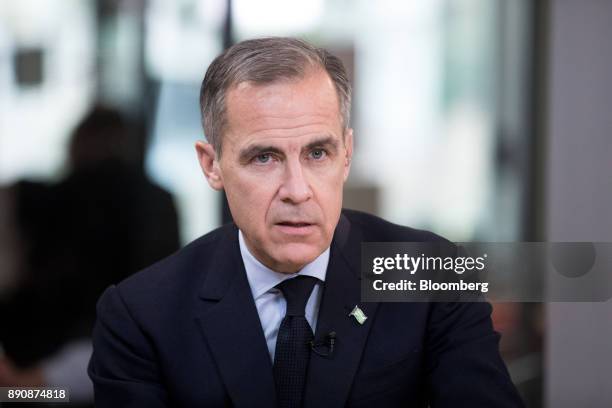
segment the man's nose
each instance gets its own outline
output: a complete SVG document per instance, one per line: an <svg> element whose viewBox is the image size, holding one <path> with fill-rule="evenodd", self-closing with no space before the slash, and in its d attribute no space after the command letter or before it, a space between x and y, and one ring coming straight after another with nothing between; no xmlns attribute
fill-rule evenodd
<svg viewBox="0 0 612 408"><path fill-rule="evenodd" d="M312 190L305 176L302 165L298 160L294 161L287 160L285 170L283 181L279 191L279 196L282 201L297 204L307 201L312 197Z"/></svg>

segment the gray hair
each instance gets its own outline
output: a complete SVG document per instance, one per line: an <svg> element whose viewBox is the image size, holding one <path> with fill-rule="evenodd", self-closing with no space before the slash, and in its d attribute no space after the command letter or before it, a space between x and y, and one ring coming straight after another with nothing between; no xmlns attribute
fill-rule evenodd
<svg viewBox="0 0 612 408"><path fill-rule="evenodd" d="M351 100L351 87L346 70L340 59L324 49L315 47L304 41L294 38L268 37L243 41L232 46L217 57L208 68L202 83L200 93L200 104L205 137L213 146L218 155L221 155L222 134L227 124L226 102L226 93L233 87L244 82L251 82L257 84L268 84L287 79L299 79L314 68L322 68L327 72L335 86L339 102L339 109L342 119L342 124L345 129L349 127Z"/></svg>

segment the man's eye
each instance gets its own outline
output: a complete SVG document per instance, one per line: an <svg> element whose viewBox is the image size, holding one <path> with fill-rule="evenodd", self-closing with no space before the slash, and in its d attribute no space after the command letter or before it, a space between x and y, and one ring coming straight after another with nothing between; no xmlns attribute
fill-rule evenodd
<svg viewBox="0 0 612 408"><path fill-rule="evenodd" d="M255 162L260 163L266 163L270 161L271 159L271 154L267 153L263 153L265 154L260 154L256 156L255 157Z"/></svg>
<svg viewBox="0 0 612 408"><path fill-rule="evenodd" d="M326 155L326 151L322 149L316 149L312 151L311 152L311 157L316 160L319 160L325 157Z"/></svg>

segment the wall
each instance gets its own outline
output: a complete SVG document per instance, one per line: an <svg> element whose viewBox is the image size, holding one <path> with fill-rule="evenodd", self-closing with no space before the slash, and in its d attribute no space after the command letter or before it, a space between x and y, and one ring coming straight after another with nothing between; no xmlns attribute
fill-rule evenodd
<svg viewBox="0 0 612 408"><path fill-rule="evenodd" d="M551 0L549 25L550 57L548 64L548 148L547 152L546 201L547 233L549 241L591 241L612 242L612 0ZM548 321L545 364L545 397L548 407L597 407L612 406L612 300L605 303L556 303L548 305Z"/></svg>

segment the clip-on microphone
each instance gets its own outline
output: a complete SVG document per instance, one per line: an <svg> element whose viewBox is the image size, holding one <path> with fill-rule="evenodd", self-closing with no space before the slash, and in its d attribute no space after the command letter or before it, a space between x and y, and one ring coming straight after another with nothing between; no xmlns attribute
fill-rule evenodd
<svg viewBox="0 0 612 408"><path fill-rule="evenodd" d="M316 342L313 339L310 343L311 350L318 355L324 357L332 357L334 349L336 338L336 331L332 331L327 334L324 341ZM321 347L327 347L327 351L322 351L316 350Z"/></svg>

